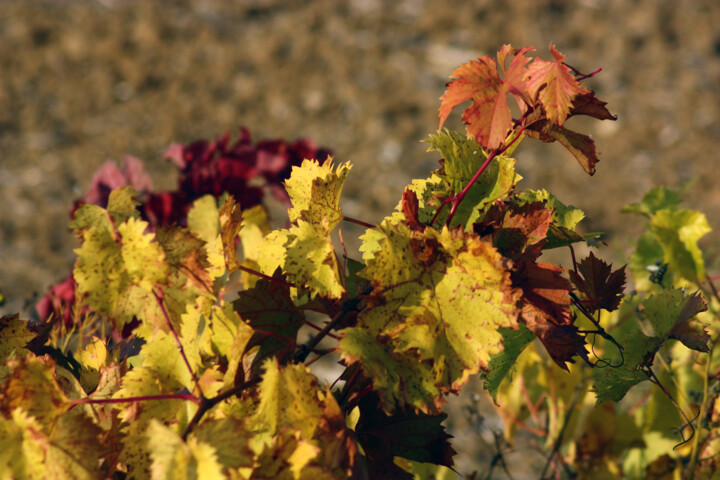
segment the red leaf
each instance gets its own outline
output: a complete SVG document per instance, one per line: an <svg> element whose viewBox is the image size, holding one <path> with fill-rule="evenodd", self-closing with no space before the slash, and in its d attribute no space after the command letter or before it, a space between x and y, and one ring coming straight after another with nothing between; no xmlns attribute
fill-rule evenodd
<svg viewBox="0 0 720 480"><path fill-rule="evenodd" d="M591 313L601 309L612 311L619 308L626 279L625 266L611 272L611 265L599 259L591 252L589 256L582 260L578 265L578 273L569 271L570 278L580 294L582 303Z"/></svg>
<svg viewBox="0 0 720 480"><path fill-rule="evenodd" d="M525 303L522 307L522 318L527 327L541 340L551 358L562 368L567 370L566 362L574 363L573 357L578 356L587 360L587 354L584 337L577 333L577 329L573 324L573 319L570 309L571 300L569 294L571 286L569 281L562 276L563 269L549 263L522 262L518 270L512 272L511 277L514 286L522 288Z"/></svg>
<svg viewBox="0 0 720 480"><path fill-rule="evenodd" d="M548 353L558 366L565 370L568 370L567 363L574 363L576 355L589 362L586 346L585 338L577 333L577 327L570 325L556 325L549 323L539 323L528 327L541 341Z"/></svg>
<svg viewBox="0 0 720 480"><path fill-rule="evenodd" d="M582 87L573 75L570 68L563 63L565 56L556 50L553 44L550 44L550 50L556 61L548 61L537 59L531 64L527 70L526 82L525 87L531 96L540 100L550 121L559 126L563 124L569 115L573 100L578 95L583 95L591 93L588 89Z"/></svg>
<svg viewBox="0 0 720 480"><path fill-rule="evenodd" d="M524 78L527 70L526 64L530 60L523 55L532 50L528 47L518 50L513 49L509 45L505 45L498 54L498 61L486 56L462 65L454 71L450 78L456 78L448 83L439 112L440 119L439 128L441 128L451 111L460 104L469 100L474 101L464 112L462 117L468 131L484 148L491 149L498 148L503 144L512 125L512 119L508 103L508 94L513 94L519 101L525 98ZM505 71L505 60L510 53L514 56L509 68ZM498 64L505 77L501 78L498 72Z"/></svg>
<svg viewBox="0 0 720 480"><path fill-rule="evenodd" d="M418 215L419 209L419 204L416 193L409 189L406 189L403 194L402 203L402 211L406 219L407 224L410 229L415 231L424 230L424 226L420 223Z"/></svg>
<svg viewBox="0 0 720 480"><path fill-rule="evenodd" d="M493 244L503 255L515 261L522 260L534 260L539 256L546 241L548 230L552 221L553 210L545 208L545 204L541 202L534 202L519 206L513 203L509 206L499 227L493 234ZM492 208L486 217L493 218Z"/></svg>

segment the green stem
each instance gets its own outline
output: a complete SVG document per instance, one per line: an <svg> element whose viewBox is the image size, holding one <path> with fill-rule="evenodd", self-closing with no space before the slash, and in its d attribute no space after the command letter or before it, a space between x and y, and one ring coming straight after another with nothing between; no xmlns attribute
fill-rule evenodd
<svg viewBox="0 0 720 480"><path fill-rule="evenodd" d="M702 423L707 414L707 405L709 397L709 378L711 374L712 359L715 346L720 339L720 332L714 339L712 339L708 354L707 362L703 380L703 392L702 403L700 407L699 419L694 439L693 440L691 458L689 464L688 480L693 480L699 453L700 439L703 428ZM700 285L700 289L707 298L713 297L718 298L718 292L709 276L708 281L712 290L712 294ZM712 302L708 302L714 316L717 318L719 317L718 312L712 306Z"/></svg>

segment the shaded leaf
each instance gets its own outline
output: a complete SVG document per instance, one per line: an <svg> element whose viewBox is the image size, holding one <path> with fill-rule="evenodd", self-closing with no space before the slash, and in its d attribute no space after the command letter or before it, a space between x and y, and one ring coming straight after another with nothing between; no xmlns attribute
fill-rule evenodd
<svg viewBox="0 0 720 480"><path fill-rule="evenodd" d="M569 271L570 278L580 294L582 304L592 313L600 309L612 311L618 308L622 299L626 279L625 266L611 272L611 265L599 259L591 252L588 257L578 263L578 271Z"/></svg>
<svg viewBox="0 0 720 480"><path fill-rule="evenodd" d="M455 453L449 442L451 436L447 434L441 423L447 418L447 414L431 415L398 412L388 417L378 406L379 398L374 395L368 395L360 401L360 418L356 426L356 433L368 460L370 478L386 478L392 472L403 479L403 475L394 464L394 457L400 457L419 462L448 466L452 466Z"/></svg>
<svg viewBox="0 0 720 480"><path fill-rule="evenodd" d="M252 368L253 374L259 373L260 368L268 357L277 357L283 364L290 358L294 350L298 330L304 323L304 313L296 307L290 296L290 288L282 283L261 279L256 283L255 287L239 292L238 297L233 303L234 310L256 331L248 345L248 349L258 346L260 347L254 359Z"/></svg>

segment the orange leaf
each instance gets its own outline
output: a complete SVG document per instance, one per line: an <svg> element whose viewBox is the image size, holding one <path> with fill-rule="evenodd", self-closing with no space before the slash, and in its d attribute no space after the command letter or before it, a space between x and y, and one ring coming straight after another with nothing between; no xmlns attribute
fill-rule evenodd
<svg viewBox="0 0 720 480"><path fill-rule="evenodd" d="M531 64L527 70L526 82L525 86L529 94L534 98L539 99L545 110L549 120L559 126L563 124L569 115L573 100L578 95L584 95L591 92L581 86L571 73L571 69L563 63L565 56L556 50L553 44L550 44L550 50L556 61L548 61L537 59Z"/></svg>
<svg viewBox="0 0 720 480"><path fill-rule="evenodd" d="M440 119L439 128L441 128L451 111L460 104L469 100L473 102L464 112L463 119L468 131L484 148L491 149L500 147L505 140L513 124L507 98L509 94L514 95L522 108L522 101L528 101L525 91L526 64L530 60L523 55L533 49L528 47L517 50L508 45L504 45L498 54L497 61L488 56L478 58L457 68L450 77L455 79L448 83L446 93L441 97L442 102L439 112ZM504 65L509 54L514 56L507 71ZM498 64L504 76L502 79L498 71Z"/></svg>

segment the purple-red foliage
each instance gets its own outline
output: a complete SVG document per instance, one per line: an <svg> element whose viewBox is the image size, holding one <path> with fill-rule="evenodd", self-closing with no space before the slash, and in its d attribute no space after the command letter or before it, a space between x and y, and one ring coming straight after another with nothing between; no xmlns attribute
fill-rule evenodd
<svg viewBox="0 0 720 480"><path fill-rule="evenodd" d="M164 158L174 164L180 171L177 188L172 191L155 192L150 178L139 159L129 155L124 158L121 169L111 160L102 165L92 178L91 185L83 199L76 202L72 208L71 216L84 202L106 207L111 191L122 186L131 186L140 193L140 212L152 230L165 225L186 223L187 214L193 202L204 195L219 197L226 193L232 195L242 208L246 209L262 203L266 189L270 191L274 197L290 206L289 200L282 183L289 178L293 166L299 166L304 159L316 159L323 163L329 156L331 151L319 147L310 139L299 139L291 143L281 139L266 139L253 143L248 129L242 128L238 139L231 144L229 132L212 141L199 140L186 144L174 143L165 151ZM50 289L35 307L40 320L44 321L51 316L61 316L66 323L70 322L75 299L74 281L70 276Z"/></svg>

